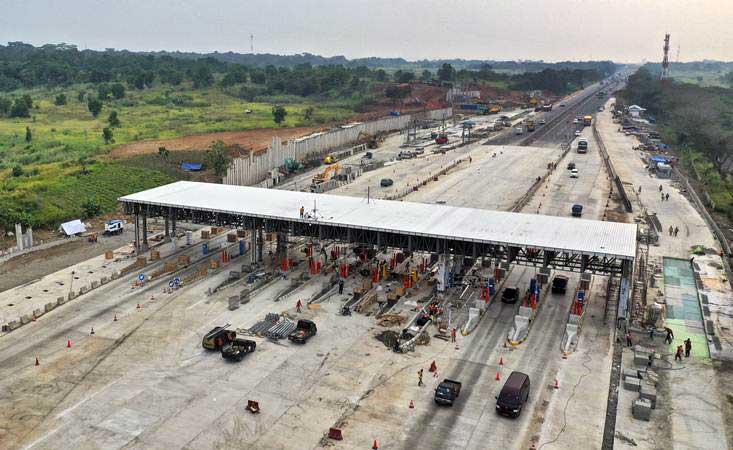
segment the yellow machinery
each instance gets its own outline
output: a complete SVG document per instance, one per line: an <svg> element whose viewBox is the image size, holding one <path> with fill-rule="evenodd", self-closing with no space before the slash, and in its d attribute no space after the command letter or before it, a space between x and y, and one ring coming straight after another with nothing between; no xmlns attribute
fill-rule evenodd
<svg viewBox="0 0 733 450"><path fill-rule="evenodd" d="M376 149L383 140L383 138L379 138L370 134L369 132L361 131L358 136L357 141L366 144L368 149Z"/></svg>
<svg viewBox="0 0 733 450"><path fill-rule="evenodd" d="M338 162L326 168L323 172L322 172L314 176L312 180L313 185L317 185L330 180L333 176L337 175L340 168Z"/></svg>
<svg viewBox="0 0 733 450"><path fill-rule="evenodd" d="M334 157L330 154L326 156L323 161L325 165L326 164L333 164L335 161Z"/></svg>

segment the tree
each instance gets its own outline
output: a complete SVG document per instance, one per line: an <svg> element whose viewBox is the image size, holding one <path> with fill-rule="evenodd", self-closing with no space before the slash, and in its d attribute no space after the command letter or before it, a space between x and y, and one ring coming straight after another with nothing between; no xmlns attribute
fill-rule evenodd
<svg viewBox="0 0 733 450"><path fill-rule="evenodd" d="M112 127L119 127L120 123L117 112L117 111L112 110L114 111L111 111L108 117L108 122L111 128Z"/></svg>
<svg viewBox="0 0 733 450"><path fill-rule="evenodd" d="M205 159L206 164L211 167L211 168L217 176L223 176L226 172L229 165L229 158L223 141L217 139L206 152Z"/></svg>
<svg viewBox="0 0 733 450"><path fill-rule="evenodd" d="M280 105L277 105L272 107L272 114L274 122L279 125L283 122L284 122L286 115L287 117L287 112L284 107Z"/></svg>
<svg viewBox="0 0 733 450"><path fill-rule="evenodd" d="M30 117L29 107L24 99L15 99L11 108L10 113L10 117L15 118L25 118Z"/></svg>
<svg viewBox="0 0 733 450"><path fill-rule="evenodd" d="M101 207L97 201L93 199L87 199L82 205L82 207L85 218L91 218L101 214Z"/></svg>
<svg viewBox="0 0 733 450"><path fill-rule="evenodd" d="M101 100L108 100L111 94L111 90L108 84L99 84L97 89L98 97Z"/></svg>
<svg viewBox="0 0 733 450"><path fill-rule="evenodd" d="M375 77L377 81L381 82L385 82L387 79L387 72L382 69L378 69L375 73Z"/></svg>
<svg viewBox="0 0 733 450"><path fill-rule="evenodd" d="M27 143L32 141L32 132L30 128L31 127L26 127L25 139Z"/></svg>
<svg viewBox="0 0 733 450"><path fill-rule="evenodd" d="M66 105L67 103L67 99L66 94L62 93L57 95L56 96L54 100L55 105L60 106Z"/></svg>
<svg viewBox="0 0 733 450"><path fill-rule="evenodd" d="M414 73L410 71L405 71L399 70L394 73L394 78L395 82L400 83L408 83L414 79Z"/></svg>
<svg viewBox="0 0 733 450"><path fill-rule="evenodd" d="M31 110L29 109L33 108L33 101L30 95L28 94L26 94L21 97L22 101L26 104L28 109Z"/></svg>
<svg viewBox="0 0 733 450"><path fill-rule="evenodd" d="M396 101L401 100L405 98L410 95L412 88L410 85L390 85L385 90L385 96Z"/></svg>
<svg viewBox="0 0 733 450"><path fill-rule="evenodd" d="M112 130L110 127L107 127L103 128L103 138L106 144L114 143L114 139Z"/></svg>
<svg viewBox="0 0 733 450"><path fill-rule="evenodd" d="M210 86L213 82L213 76L210 70L207 66L201 65L195 72L193 76L193 84L195 88L202 88Z"/></svg>
<svg viewBox="0 0 733 450"><path fill-rule="evenodd" d="M12 177L19 177L23 175L24 173L23 169L21 166L17 165L13 167L11 173Z"/></svg>
<svg viewBox="0 0 733 450"><path fill-rule="evenodd" d="M5 98L0 98L0 115L8 115L12 107L12 102L9 100Z"/></svg>
<svg viewBox="0 0 733 450"><path fill-rule="evenodd" d="M121 99L125 97L125 87L120 83L115 83L110 86L110 90L112 95L115 99Z"/></svg>
<svg viewBox="0 0 733 450"><path fill-rule="evenodd" d="M88 99L87 103L88 109L96 119L97 115L98 116L102 109L103 105L101 101L95 97L89 96Z"/></svg>
<svg viewBox="0 0 733 450"><path fill-rule="evenodd" d="M455 77L455 70L450 63L445 63L438 69L437 74L439 81L452 81Z"/></svg>
<svg viewBox="0 0 733 450"><path fill-rule="evenodd" d="M310 121L312 118L314 111L314 109L311 105L304 110L304 118L306 121Z"/></svg>
<svg viewBox="0 0 733 450"><path fill-rule="evenodd" d="M79 91L77 95L77 99L79 102L83 102L86 94L87 93L83 91Z"/></svg>
<svg viewBox="0 0 733 450"><path fill-rule="evenodd" d="M432 72L426 69L425 71L424 69L421 75L421 80L425 82L429 82L432 81L432 76L433 78Z"/></svg>

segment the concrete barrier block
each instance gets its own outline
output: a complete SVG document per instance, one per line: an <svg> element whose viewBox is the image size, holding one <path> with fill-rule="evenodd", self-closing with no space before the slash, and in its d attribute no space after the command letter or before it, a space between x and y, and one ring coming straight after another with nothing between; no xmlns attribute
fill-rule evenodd
<svg viewBox="0 0 733 450"><path fill-rule="evenodd" d="M533 316L534 310L530 307L519 306L518 315L524 317L530 318Z"/></svg>
<svg viewBox="0 0 733 450"><path fill-rule="evenodd" d="M45 312L45 311L39 308L33 311L34 316L37 318L41 317Z"/></svg>
<svg viewBox="0 0 733 450"><path fill-rule="evenodd" d="M111 275L111 279L114 280L120 277L120 272L118 271L113 271Z"/></svg>
<svg viewBox="0 0 733 450"><path fill-rule="evenodd" d="M647 384L641 384L640 389L640 399L644 399L648 400L651 404L651 408L656 410L657 391L655 387Z"/></svg>
<svg viewBox="0 0 733 450"><path fill-rule="evenodd" d="M241 278L241 272L237 271L230 271L229 274L229 278L232 279L237 279Z"/></svg>
<svg viewBox="0 0 733 450"><path fill-rule="evenodd" d="M20 323L23 325L27 324L28 323L32 320L31 317L31 315L25 314L27 315L22 315L19 319Z"/></svg>
<svg viewBox="0 0 733 450"><path fill-rule="evenodd" d="M105 276L100 278L100 284L103 285L109 282L109 278Z"/></svg>
<svg viewBox="0 0 733 450"><path fill-rule="evenodd" d="M11 331L16 329L20 327L21 325L21 324L20 320L14 320L7 323L8 327Z"/></svg>
<svg viewBox="0 0 733 450"><path fill-rule="evenodd" d="M520 342L524 340L528 335L529 323L529 318L524 316L516 315L514 319L514 323L512 327L509 331L507 337L509 341L514 342Z"/></svg>
<svg viewBox="0 0 733 450"><path fill-rule="evenodd" d="M88 292L89 290L88 286L81 286L79 290L79 295L82 295Z"/></svg>
<svg viewBox="0 0 733 450"><path fill-rule="evenodd" d="M638 366L647 366L650 360L650 354L653 360L653 354L650 353L645 351L640 350L636 350L634 353L634 364Z"/></svg>
<svg viewBox="0 0 733 450"><path fill-rule="evenodd" d="M624 379L623 383L624 389L637 392L640 391L641 387L641 380L637 378L634 378L631 377Z"/></svg>
<svg viewBox="0 0 733 450"><path fill-rule="evenodd" d="M72 300L77 297L77 293L72 291L73 292L69 292L68 296L68 300Z"/></svg>
<svg viewBox="0 0 733 450"><path fill-rule="evenodd" d="M239 296L240 300L240 304L245 304L249 302L250 300L250 295L249 291L242 291Z"/></svg>
<svg viewBox="0 0 733 450"><path fill-rule="evenodd" d="M57 304L53 302L48 302L50 303L46 303L44 307L45 312L49 312L54 309L57 305Z"/></svg>
<svg viewBox="0 0 733 450"><path fill-rule="evenodd" d="M570 324L579 325L581 317L580 315L570 314L568 320L568 324Z"/></svg>
<svg viewBox="0 0 733 450"><path fill-rule="evenodd" d="M66 303L68 301L65 296L64 298L63 296L57 298L56 303L57 307L62 305Z"/></svg>
<svg viewBox="0 0 733 450"><path fill-rule="evenodd" d="M91 282L91 289L95 289L99 287L100 284L98 280L97 282L96 280Z"/></svg>
<svg viewBox="0 0 733 450"><path fill-rule="evenodd" d="M625 381L626 377L631 378L642 379L638 370L633 368L624 368L622 372L622 376Z"/></svg>
<svg viewBox="0 0 733 450"><path fill-rule="evenodd" d="M632 408L632 414L635 419L640 420L649 421L651 414L652 406L650 401L646 399L641 398L634 401Z"/></svg>

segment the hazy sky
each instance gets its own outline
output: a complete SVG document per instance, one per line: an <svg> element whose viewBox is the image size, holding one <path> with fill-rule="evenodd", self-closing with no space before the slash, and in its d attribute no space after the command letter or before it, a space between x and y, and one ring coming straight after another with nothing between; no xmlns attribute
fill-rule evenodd
<svg viewBox="0 0 733 450"><path fill-rule="evenodd" d="M103 49L108 47L133 50L232 51L246 53L250 50L250 34L254 35L254 51L288 54L307 52L324 55L403 57L407 59L436 58L579 60L584 59L611 59L621 62L660 60L664 32L672 34L671 60L675 61L679 44L681 61L708 59L733 60L733 0L342 0L251 1L247 0L0 0L0 42L21 41L37 44L65 42L76 44L81 48Z"/></svg>

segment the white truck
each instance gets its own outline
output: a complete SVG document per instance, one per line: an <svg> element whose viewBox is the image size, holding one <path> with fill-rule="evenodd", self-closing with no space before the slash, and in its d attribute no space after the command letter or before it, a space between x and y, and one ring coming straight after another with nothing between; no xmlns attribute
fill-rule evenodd
<svg viewBox="0 0 733 450"><path fill-rule="evenodd" d="M107 235L121 234L124 230L124 220L110 220L105 223L105 229L104 234Z"/></svg>

